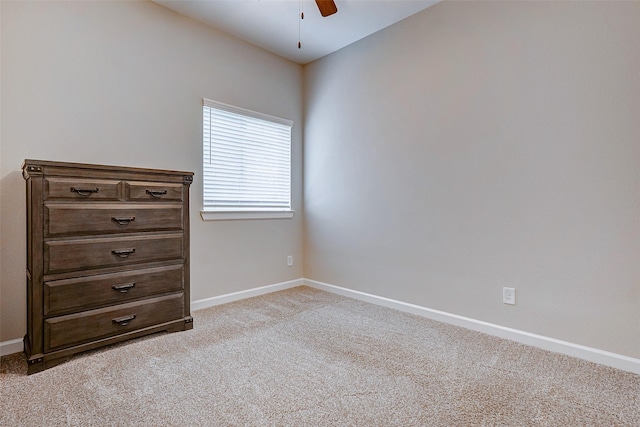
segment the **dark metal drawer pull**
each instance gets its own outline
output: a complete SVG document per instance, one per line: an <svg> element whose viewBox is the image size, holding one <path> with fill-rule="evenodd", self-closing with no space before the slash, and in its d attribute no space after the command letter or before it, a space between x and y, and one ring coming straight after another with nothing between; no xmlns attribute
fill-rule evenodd
<svg viewBox="0 0 640 427"><path fill-rule="evenodd" d="M131 217L113 217L111 218L112 220L120 225L128 225L130 222L135 221L135 217L133 216Z"/></svg>
<svg viewBox="0 0 640 427"><path fill-rule="evenodd" d="M128 325L130 321L134 320L136 317L135 313L131 315L125 316L118 318L112 319L112 323L114 324L118 324L122 326L124 326Z"/></svg>
<svg viewBox="0 0 640 427"><path fill-rule="evenodd" d="M75 192L76 193L80 196L86 197L92 194L93 193L97 193L99 192L99 188L92 188L86 189L71 187L71 192Z"/></svg>
<svg viewBox="0 0 640 427"><path fill-rule="evenodd" d="M154 197L158 198L162 196L167 194L167 190L161 190L163 191L157 190L146 190L146 194L148 194Z"/></svg>
<svg viewBox="0 0 640 427"><path fill-rule="evenodd" d="M125 258L132 254L133 253L135 253L135 249L133 248L130 249L114 250L111 251L111 253L121 258Z"/></svg>
<svg viewBox="0 0 640 427"><path fill-rule="evenodd" d="M113 284L112 289L121 293L126 293L136 285L135 283L127 283L129 284L118 285L114 285Z"/></svg>

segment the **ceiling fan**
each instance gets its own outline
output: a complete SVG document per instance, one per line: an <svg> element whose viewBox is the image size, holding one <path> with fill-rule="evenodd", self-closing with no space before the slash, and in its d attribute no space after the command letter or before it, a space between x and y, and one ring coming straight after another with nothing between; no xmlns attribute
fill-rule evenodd
<svg viewBox="0 0 640 427"><path fill-rule="evenodd" d="M315 0L315 1L322 16L325 17L329 16L336 13L338 10L336 5L334 1L332 0Z"/></svg>

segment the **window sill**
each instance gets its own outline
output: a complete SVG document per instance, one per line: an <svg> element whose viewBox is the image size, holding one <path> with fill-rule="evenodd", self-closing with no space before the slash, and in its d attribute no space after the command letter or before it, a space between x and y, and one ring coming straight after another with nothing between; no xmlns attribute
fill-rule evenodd
<svg viewBox="0 0 640 427"><path fill-rule="evenodd" d="M295 211L289 211L200 211L201 218L205 221L222 220L243 220L266 219L289 219L293 218Z"/></svg>

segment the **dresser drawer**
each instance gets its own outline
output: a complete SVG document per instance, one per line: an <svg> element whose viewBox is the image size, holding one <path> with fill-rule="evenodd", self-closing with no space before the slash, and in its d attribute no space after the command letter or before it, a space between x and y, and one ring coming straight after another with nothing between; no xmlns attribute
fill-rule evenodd
<svg viewBox="0 0 640 427"><path fill-rule="evenodd" d="M72 204L53 204L45 205L45 237L68 235L115 233L154 231L181 230L183 225L182 205L176 203L172 206L153 204L91 204L76 203Z"/></svg>
<svg viewBox="0 0 640 427"><path fill-rule="evenodd" d="M44 266L45 274L57 273L85 269L102 268L123 265L129 265L146 262L179 259L183 257L183 233L173 233L158 235L122 237L44 241Z"/></svg>
<svg viewBox="0 0 640 427"><path fill-rule="evenodd" d="M182 318L184 314L184 293L179 293L130 303L47 319L44 323L44 343L45 351L50 351L147 327Z"/></svg>
<svg viewBox="0 0 640 427"><path fill-rule="evenodd" d="M129 181L124 184L127 192L127 200L134 201L183 201L183 185L176 183L139 182Z"/></svg>
<svg viewBox="0 0 640 427"><path fill-rule="evenodd" d="M58 199L63 200L92 200L115 201L120 199L120 181L116 180L84 179L64 178L46 178L44 181L44 200Z"/></svg>
<svg viewBox="0 0 640 427"><path fill-rule="evenodd" d="M127 302L146 297L180 291L183 289L183 280L184 268L181 264L163 267L137 270L118 273L83 277L71 279L58 280L44 283L44 317L51 317L88 309Z"/></svg>

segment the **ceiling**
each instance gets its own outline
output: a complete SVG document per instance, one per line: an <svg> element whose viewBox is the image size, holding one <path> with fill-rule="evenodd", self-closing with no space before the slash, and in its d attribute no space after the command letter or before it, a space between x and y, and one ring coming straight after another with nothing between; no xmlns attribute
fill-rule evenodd
<svg viewBox="0 0 640 427"><path fill-rule="evenodd" d="M440 0L335 0L338 10L336 14L323 18L320 14L314 0L152 0L181 14L185 15L300 64L306 64L335 51L429 7ZM299 20L301 8L304 13L304 20ZM301 41L301 49L297 47Z"/></svg>

